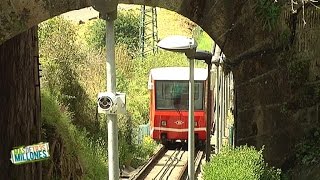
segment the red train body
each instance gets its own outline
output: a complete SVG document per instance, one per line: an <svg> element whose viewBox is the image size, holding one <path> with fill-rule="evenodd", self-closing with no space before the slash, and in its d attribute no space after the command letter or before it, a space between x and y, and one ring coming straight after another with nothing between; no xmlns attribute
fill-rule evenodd
<svg viewBox="0 0 320 180"><path fill-rule="evenodd" d="M169 142L174 142L178 140L185 141L188 139L188 114L189 82L188 84L189 76L189 67L166 67L164 68L156 68L151 70L149 78L148 88L150 91L150 132L153 139L165 145ZM194 78L195 80L195 109L194 113L195 129L194 127L195 135L195 141L202 143L206 140L206 112L205 105L207 70L202 68L195 68Z"/></svg>

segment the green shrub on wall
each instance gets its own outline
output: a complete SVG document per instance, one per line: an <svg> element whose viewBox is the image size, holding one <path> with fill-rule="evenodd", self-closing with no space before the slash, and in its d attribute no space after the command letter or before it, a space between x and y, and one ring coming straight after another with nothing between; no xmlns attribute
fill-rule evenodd
<svg viewBox="0 0 320 180"><path fill-rule="evenodd" d="M281 7L282 3L275 3L274 1L266 0L259 0L255 1L256 5L255 3L256 14L258 18L262 24L263 25L263 29L269 30L269 31L273 30L277 23L280 16L281 11Z"/></svg>
<svg viewBox="0 0 320 180"><path fill-rule="evenodd" d="M262 179L267 180L279 180L281 173L279 169L275 169L268 166L264 161L262 153L262 150L258 151L253 147L243 146L232 149L228 147L224 147L221 153L215 156L212 156L211 161L204 166L204 180L237 180L241 179L246 180L258 180Z"/></svg>
<svg viewBox="0 0 320 180"><path fill-rule="evenodd" d="M299 165L311 165L318 164L320 159L320 128L318 127L310 130L304 138L298 143L297 144L295 148L296 154L296 159Z"/></svg>

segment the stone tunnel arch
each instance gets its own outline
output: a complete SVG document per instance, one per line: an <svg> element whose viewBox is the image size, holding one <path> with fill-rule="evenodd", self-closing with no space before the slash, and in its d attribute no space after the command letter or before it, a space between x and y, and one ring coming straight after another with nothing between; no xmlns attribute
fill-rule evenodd
<svg viewBox="0 0 320 180"><path fill-rule="evenodd" d="M290 81L295 76L290 76L290 67L299 66L298 57L310 49L314 51L303 60L317 64L311 72L308 65L303 67L314 77L320 77L319 72L320 59L314 48L320 45L320 41L310 38L312 45L300 51L299 44L308 44L298 38L305 35L302 31L301 22L292 15L288 18L282 18L276 28L276 32L271 32L262 28L262 23L256 18L254 0L244 1L239 0L229 1L199 0L179 0L175 1L167 0L160 1L156 0L120 0L119 3L132 4L142 4L159 7L174 11L188 18L203 28L222 49L229 59L234 74L238 109L237 116L237 121L241 122L237 136L241 144L247 143L259 146L265 144L270 148L266 151L268 160L272 164L281 165L289 155L292 147L296 140L303 132L300 126L307 122L299 121L303 113L310 115L310 120L319 124L319 92L319 78L307 78L311 75L300 74L305 78L299 85L303 86L308 81L308 89L315 92L310 97L291 88ZM43 21L68 11L84 8L93 5L91 0L58 0L53 2L44 0L16 1L5 0L0 3L0 45L11 38ZM287 43L296 51L294 55L280 44ZM319 31L320 26L315 23L320 21L319 16L314 16L314 29ZM305 105L297 105L300 99L304 100L311 100ZM284 113L283 109L293 111L292 115ZM253 134L244 128L253 126ZM285 34L289 36L290 42L286 39ZM297 16L301 19L301 11Z"/></svg>
<svg viewBox="0 0 320 180"><path fill-rule="evenodd" d="M25 31L41 22L66 12L91 6L94 4L89 0L79 0L57 1L53 2L47 1L34 1L13 2L9 1L0 3L0 7L7 9L0 14L0 19L4 22L0 29L0 44L20 33ZM221 1L214 2L198 0L197 1L189 0L167 1L169 0L158 1L154 0L150 1L134 0L120 0L119 3L128 4L144 4L150 6L155 6L167 9L178 13L188 18L200 26L219 44L226 41L226 34L230 31L231 23L230 14L233 14L233 10L237 3L225 3ZM230 50L231 55L235 53L234 51ZM227 47L225 53L229 54Z"/></svg>

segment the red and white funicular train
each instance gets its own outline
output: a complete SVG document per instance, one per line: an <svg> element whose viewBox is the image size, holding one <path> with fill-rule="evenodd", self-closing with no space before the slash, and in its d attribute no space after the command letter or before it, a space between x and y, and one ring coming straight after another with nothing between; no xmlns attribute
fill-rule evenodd
<svg viewBox="0 0 320 180"><path fill-rule="evenodd" d="M149 78L148 87L150 91L150 132L153 139L167 146L169 142L175 142L178 140L187 141L188 137L188 112L189 90L189 67L165 67L163 68L156 68L151 70ZM207 76L207 70L202 68L195 68L194 75L195 89L194 100L195 142L198 143L203 144L206 139L206 122L205 99L205 92Z"/></svg>

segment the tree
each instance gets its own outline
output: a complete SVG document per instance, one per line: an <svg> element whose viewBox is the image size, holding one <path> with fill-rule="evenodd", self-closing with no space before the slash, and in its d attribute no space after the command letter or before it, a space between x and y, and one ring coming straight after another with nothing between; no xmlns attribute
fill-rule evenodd
<svg viewBox="0 0 320 180"><path fill-rule="evenodd" d="M117 45L121 44L122 45L126 45L130 54L133 55L137 52L139 40L139 16L130 11L126 12L118 12L118 16L116 20L115 21L115 41ZM101 19L97 19L99 20L92 21L94 22L88 26L88 31L86 34L86 40L88 44L92 47L97 49L102 48L104 48L106 43L106 34L105 30L106 28L106 24L105 20Z"/></svg>

